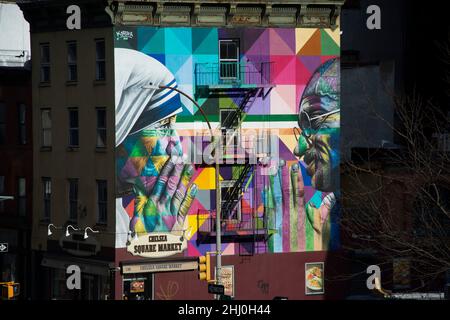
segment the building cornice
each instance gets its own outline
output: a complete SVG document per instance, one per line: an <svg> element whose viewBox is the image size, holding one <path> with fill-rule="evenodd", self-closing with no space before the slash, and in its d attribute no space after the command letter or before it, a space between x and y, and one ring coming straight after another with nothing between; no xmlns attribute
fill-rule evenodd
<svg viewBox="0 0 450 320"><path fill-rule="evenodd" d="M202 27L284 27L337 28L339 23L338 17L345 0L221 0L90 0L18 0L17 2L24 13L25 18L30 24L31 32L47 32L67 30L66 25L67 14L66 10L69 5L76 4L81 8L81 29L116 26L179 26Z"/></svg>
<svg viewBox="0 0 450 320"><path fill-rule="evenodd" d="M116 1L110 0L107 11L111 18L114 25L138 25L171 26L214 27L212 26L229 27L249 26L258 27L289 27L336 28L341 7L346 0L285 0L281 1L257 0L237 0L232 1L216 0L168 0L164 1L160 0L155 1L143 0L122 0Z"/></svg>

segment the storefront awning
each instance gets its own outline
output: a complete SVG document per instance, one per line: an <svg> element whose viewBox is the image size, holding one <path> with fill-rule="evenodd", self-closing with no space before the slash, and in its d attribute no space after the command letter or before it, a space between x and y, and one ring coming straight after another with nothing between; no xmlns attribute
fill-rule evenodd
<svg viewBox="0 0 450 320"><path fill-rule="evenodd" d="M183 259L151 260L147 260L139 262L123 262L120 264L121 274L151 273L164 272L190 271L198 269L198 263L196 259L188 258Z"/></svg>
<svg viewBox="0 0 450 320"><path fill-rule="evenodd" d="M82 273L104 276L109 276L109 270L114 267L114 263L110 262L94 260L81 259L66 257L61 258L53 257L43 257L41 264L42 266L57 269L61 269L65 270L71 265L76 265L80 267Z"/></svg>

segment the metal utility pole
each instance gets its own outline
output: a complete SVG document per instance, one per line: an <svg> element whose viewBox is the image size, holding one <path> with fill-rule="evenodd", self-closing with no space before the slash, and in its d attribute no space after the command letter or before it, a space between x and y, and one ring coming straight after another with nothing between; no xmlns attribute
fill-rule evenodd
<svg viewBox="0 0 450 320"><path fill-rule="evenodd" d="M216 144L215 149L215 159L216 163L215 168L216 193L216 252L216 284L221 285L221 271L222 267L221 254L221 192L220 183L219 176L220 178L219 170L220 150L219 152L220 144L220 138L218 139L214 139ZM219 295L217 295L217 299L221 299Z"/></svg>

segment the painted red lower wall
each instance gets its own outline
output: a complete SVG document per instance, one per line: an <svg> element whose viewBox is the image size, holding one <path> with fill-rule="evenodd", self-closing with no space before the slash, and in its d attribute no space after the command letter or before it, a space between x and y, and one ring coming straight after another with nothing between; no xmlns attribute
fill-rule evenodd
<svg viewBox="0 0 450 320"><path fill-rule="evenodd" d="M341 299L346 295L347 286L345 281L337 281L336 276L344 274L347 269L346 261L339 253L321 252L312 252L310 253L297 253L269 254L250 256L223 256L223 265L234 265L235 273L235 300L271 300L276 296L287 297L291 300L308 300ZM213 300L213 295L208 294L206 282L197 279L198 271L159 273L155 274L154 297L158 300ZM325 262L325 295L307 296L305 292L305 264L315 262ZM116 293L121 291L121 275L116 274ZM213 263L216 258L212 257Z"/></svg>

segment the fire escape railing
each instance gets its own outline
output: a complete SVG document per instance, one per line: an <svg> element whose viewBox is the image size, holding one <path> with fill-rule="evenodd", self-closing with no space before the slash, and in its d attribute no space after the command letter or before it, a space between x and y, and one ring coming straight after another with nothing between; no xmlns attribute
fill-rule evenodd
<svg viewBox="0 0 450 320"><path fill-rule="evenodd" d="M195 67L195 82L196 86L206 86L211 87L223 85L269 85L271 82L271 73L273 65L273 62L249 62L245 63L227 62L222 62L218 63L198 63Z"/></svg>
<svg viewBox="0 0 450 320"><path fill-rule="evenodd" d="M251 234L258 233L259 231L263 232L267 231L267 219L262 218L264 217L257 218L251 213L246 213L242 215L241 219L223 219L221 226L221 230L224 235L231 232L242 231L247 231ZM216 231L216 227L215 223L216 213L215 211L199 210L197 214L198 216L198 232L210 234Z"/></svg>
<svg viewBox="0 0 450 320"><path fill-rule="evenodd" d="M243 167L239 177L232 186L228 188L223 198L223 203L221 208L222 216L225 219L230 216L231 216L233 211L235 210L243 195L246 191L251 182L254 172L254 166L247 163Z"/></svg>

